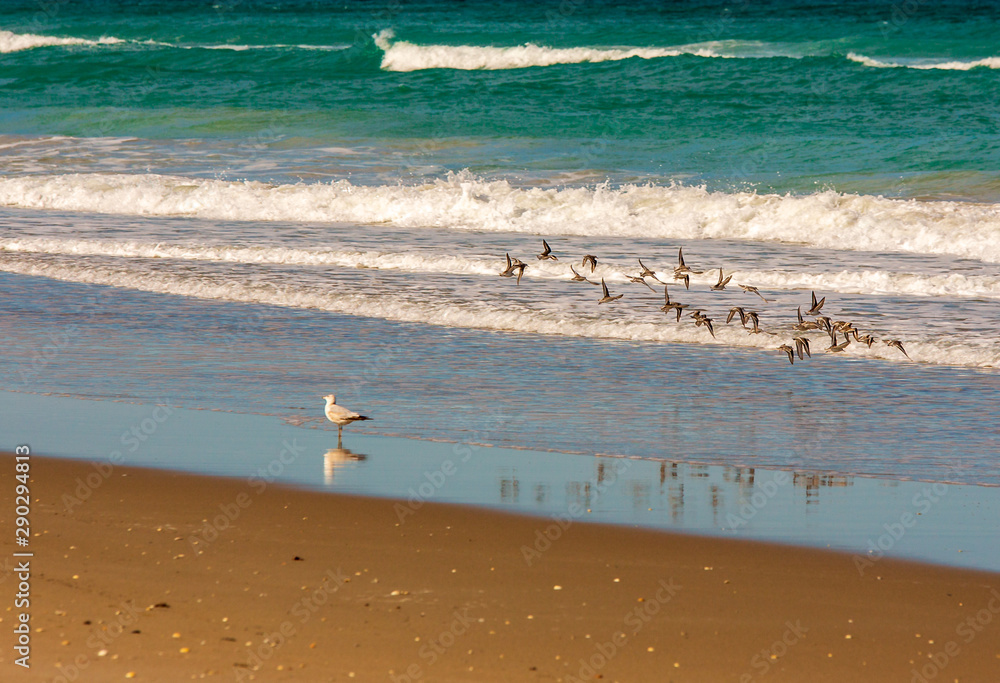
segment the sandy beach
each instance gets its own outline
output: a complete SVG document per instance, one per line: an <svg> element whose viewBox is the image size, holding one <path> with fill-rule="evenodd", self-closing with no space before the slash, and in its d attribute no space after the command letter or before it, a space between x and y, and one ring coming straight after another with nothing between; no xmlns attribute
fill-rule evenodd
<svg viewBox="0 0 1000 683"><path fill-rule="evenodd" d="M885 559L861 568L851 555L749 542L700 538L584 523L530 518L456 506L331 495L251 482L31 456L30 607L15 607L19 573L3 572L5 646L0 653L3 680L72 681L138 680L465 681L845 681L995 681L1000 667L1000 576ZM30 670L16 665L11 636L21 613L30 614ZM13 456L4 455L1 469L5 491L15 489ZM1 542L6 563L17 549L9 532ZM0 511L4 528L12 530L13 504Z"/></svg>

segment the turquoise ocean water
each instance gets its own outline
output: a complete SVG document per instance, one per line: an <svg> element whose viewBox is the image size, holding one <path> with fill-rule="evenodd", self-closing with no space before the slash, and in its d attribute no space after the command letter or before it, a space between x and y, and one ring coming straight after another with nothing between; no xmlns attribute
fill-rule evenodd
<svg viewBox="0 0 1000 683"><path fill-rule="evenodd" d="M0 7L0 377L6 390L152 402L167 397L181 406L274 414L300 421L321 414L319 396L331 392L378 419L348 430L551 449L1000 485L1000 382L1000 6L991 2L394 2L12 2ZM878 339L871 347L854 338L841 353L823 331L796 331L797 314L812 307L812 293L827 300L821 313ZM663 284L634 282L639 258L669 285L670 297L689 305L679 322L663 312ZM810 339L812 356L790 363L779 347L798 335ZM725 318L736 305L760 314L760 334ZM528 263L521 281L498 277L507 253ZM571 279L570 266L624 298L601 306L601 288ZM672 277L680 247L693 270L688 287ZM686 316L696 309L715 320L712 333ZM544 238L561 260L537 260ZM734 280L716 292L719 267ZM584 253L599 257L595 271L581 264ZM736 285L758 286L761 298Z"/></svg>

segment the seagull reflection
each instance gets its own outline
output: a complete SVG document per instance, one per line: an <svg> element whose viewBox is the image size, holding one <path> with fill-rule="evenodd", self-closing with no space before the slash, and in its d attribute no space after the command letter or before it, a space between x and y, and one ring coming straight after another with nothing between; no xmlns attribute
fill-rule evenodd
<svg viewBox="0 0 1000 683"><path fill-rule="evenodd" d="M364 454L355 453L348 449L344 448L331 448L324 455L324 480L327 485L331 485L334 481L334 473L336 469L345 467L354 463L367 460L368 456Z"/></svg>

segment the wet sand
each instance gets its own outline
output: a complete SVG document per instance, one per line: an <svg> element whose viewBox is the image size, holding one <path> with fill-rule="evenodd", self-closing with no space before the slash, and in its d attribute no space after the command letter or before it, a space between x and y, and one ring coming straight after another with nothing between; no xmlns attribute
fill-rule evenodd
<svg viewBox="0 0 1000 683"><path fill-rule="evenodd" d="M31 537L28 549L14 547L14 496L3 495L2 538L0 679L41 681L178 680L401 681L919 681L1000 681L1000 575L883 559L866 564L853 555L752 542L692 537L575 521L578 511L558 522L429 502L418 507L397 501L308 492L255 481L214 478L31 456ZM21 613L30 614L30 670L15 665L14 630ZM30 551L30 607L16 606L19 578L12 552ZM0 487L12 494L16 485L13 456L0 456Z"/></svg>

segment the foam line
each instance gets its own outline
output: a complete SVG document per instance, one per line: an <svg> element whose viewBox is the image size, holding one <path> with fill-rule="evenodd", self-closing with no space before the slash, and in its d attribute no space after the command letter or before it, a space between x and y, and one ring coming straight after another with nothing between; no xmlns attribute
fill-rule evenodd
<svg viewBox="0 0 1000 683"><path fill-rule="evenodd" d="M279 286L209 273L154 272L140 263L112 265L76 264L15 257L0 258L0 271L46 277L65 281L107 285L143 291L218 300L323 310L338 313L452 327L483 329L575 337L686 343L762 349L777 354L776 346L792 334L789 328L784 336L749 335L737 325L716 324L716 338L689 324L679 325L659 316L654 319L607 318L593 312L541 308L507 300L501 302L465 301L446 295L427 300L420 294L416 299L396 290L389 296L348 286L320 287L290 283ZM974 367L997 367L1000 363L1000 343L991 338L956 339L951 334L905 340L912 361ZM894 349L879 343L870 349L861 344L851 344L842 356L884 359L895 362L911 362ZM822 345L826 334L816 334L817 347Z"/></svg>
<svg viewBox="0 0 1000 683"><path fill-rule="evenodd" d="M798 244L840 250L941 254L1000 264L1000 205L893 199L828 191L806 195L709 192L701 187L634 185L546 189L516 187L505 181L484 181L464 172L419 185L358 186L344 180L328 183L281 185L257 182L196 179L150 174L73 174L0 177L0 206L154 216L189 216L216 220L383 223L409 228L438 228L551 235L614 236L665 239L735 239Z"/></svg>

